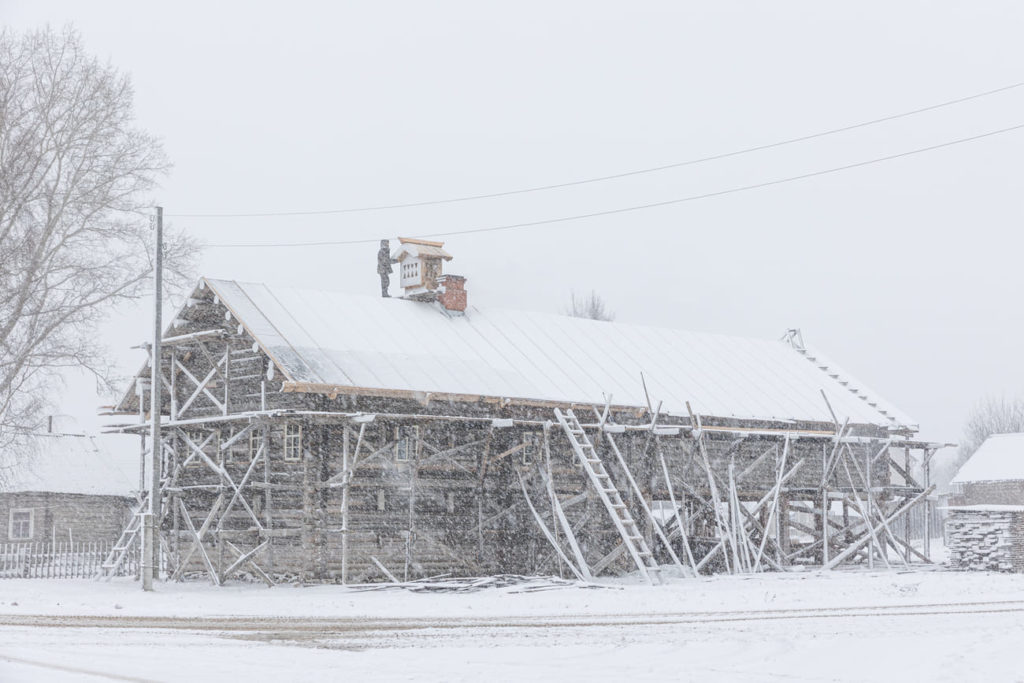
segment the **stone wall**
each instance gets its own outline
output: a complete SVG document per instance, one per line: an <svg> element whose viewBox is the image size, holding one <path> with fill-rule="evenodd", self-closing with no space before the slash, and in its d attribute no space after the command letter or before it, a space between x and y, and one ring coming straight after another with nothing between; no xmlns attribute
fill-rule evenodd
<svg viewBox="0 0 1024 683"><path fill-rule="evenodd" d="M946 535L950 568L958 570L1024 572L1024 506L980 506L950 507L946 525Z"/></svg>

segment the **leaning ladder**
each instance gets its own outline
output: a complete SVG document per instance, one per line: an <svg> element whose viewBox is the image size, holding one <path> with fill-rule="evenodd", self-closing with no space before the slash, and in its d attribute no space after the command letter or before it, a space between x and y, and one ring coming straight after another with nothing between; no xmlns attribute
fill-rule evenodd
<svg viewBox="0 0 1024 683"><path fill-rule="evenodd" d="M649 583L661 582L660 566L658 565L637 524L621 496L594 447L572 410L568 410L563 414L557 407L554 412L574 451L608 511L621 537L624 545L636 564L642 577Z"/></svg>
<svg viewBox="0 0 1024 683"><path fill-rule="evenodd" d="M132 510L131 519L119 538L102 564L96 578L112 578L124 562L140 531L143 511L147 508L149 497L148 492Z"/></svg>

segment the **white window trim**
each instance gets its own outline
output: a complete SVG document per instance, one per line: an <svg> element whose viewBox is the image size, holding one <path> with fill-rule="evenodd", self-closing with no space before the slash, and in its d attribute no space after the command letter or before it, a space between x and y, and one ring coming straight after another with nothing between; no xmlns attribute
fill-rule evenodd
<svg viewBox="0 0 1024 683"><path fill-rule="evenodd" d="M30 508L12 508L9 513L8 538L12 541L20 541L31 540L34 536L34 509ZM28 513L29 517L28 522L28 530L29 532L27 536L14 536L15 513Z"/></svg>
<svg viewBox="0 0 1024 683"><path fill-rule="evenodd" d="M286 424L284 433L283 454L283 460L290 462L298 462L302 460L302 453L303 449L302 442L302 425ZM290 442L297 439L297 449L290 448ZM294 455L290 454L294 450Z"/></svg>

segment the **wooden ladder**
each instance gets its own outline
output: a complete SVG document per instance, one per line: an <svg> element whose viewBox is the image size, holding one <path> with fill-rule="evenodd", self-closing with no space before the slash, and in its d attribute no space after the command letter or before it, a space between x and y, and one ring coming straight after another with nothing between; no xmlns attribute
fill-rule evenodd
<svg viewBox="0 0 1024 683"><path fill-rule="evenodd" d="M587 435L572 410L568 410L563 414L557 407L554 412L574 451L608 511L622 539L623 544L635 562L642 577L650 584L662 583L661 568L657 563L638 526Z"/></svg>
<svg viewBox="0 0 1024 683"><path fill-rule="evenodd" d="M127 556L140 532L142 519L142 512L146 510L148 506L149 494L147 493L132 509L131 519L102 564L95 578L105 578L109 579L115 575Z"/></svg>

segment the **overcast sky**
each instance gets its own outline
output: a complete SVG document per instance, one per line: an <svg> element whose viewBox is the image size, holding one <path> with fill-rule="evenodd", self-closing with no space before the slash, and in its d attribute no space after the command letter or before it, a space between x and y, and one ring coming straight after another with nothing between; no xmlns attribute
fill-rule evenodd
<svg viewBox="0 0 1024 683"><path fill-rule="evenodd" d="M1024 4L1017 2L704 3L650 2L209 3L0 1L3 24L16 28L73 23L89 49L133 76L139 124L162 137L175 167L157 196L168 214L320 210L438 199L558 183L671 163L796 137L966 96L1024 80ZM600 291L621 321L775 338L792 326L864 383L919 420L924 438L956 441L970 407L984 395L1018 395L1024 385L1021 249L1023 130L854 170L700 201L549 226L446 238L453 272L466 275L471 304L551 311L562 310L570 289ZM827 138L679 169L572 188L432 207L308 217L168 219L210 243L379 238L531 221L662 201L836 167L1024 123L1024 87L967 103ZM200 274L375 294L375 245L287 249L207 249ZM105 335L128 373L139 367L139 353L126 350L149 335L147 306L112 320ZM87 417L95 400L73 385L65 409Z"/></svg>

